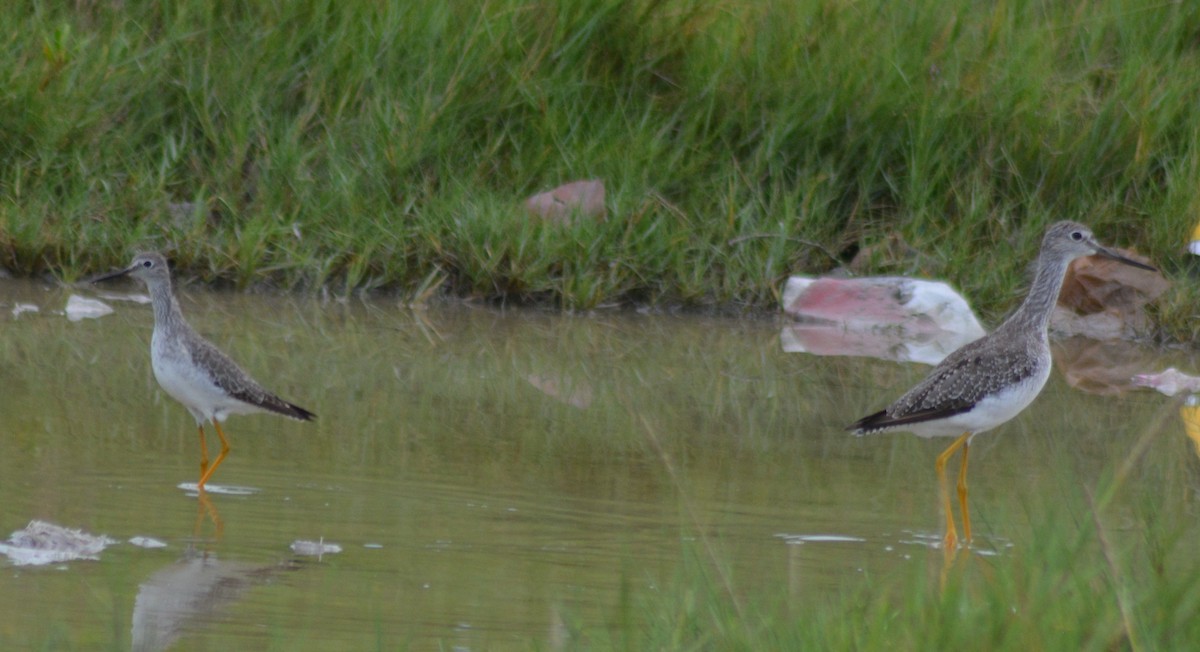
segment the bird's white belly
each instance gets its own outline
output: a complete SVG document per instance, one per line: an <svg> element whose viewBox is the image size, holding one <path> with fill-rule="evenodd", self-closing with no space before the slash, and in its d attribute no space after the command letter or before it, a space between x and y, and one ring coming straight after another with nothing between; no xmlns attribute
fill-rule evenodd
<svg viewBox="0 0 1200 652"><path fill-rule="evenodd" d="M156 380L167 394L185 406L199 423L216 418L221 421L230 414L256 412L257 408L229 396L213 382L207 372L194 365L187 354L159 341L156 333L152 341L152 366Z"/></svg>
<svg viewBox="0 0 1200 652"><path fill-rule="evenodd" d="M912 433L924 437L952 436L956 437L968 432L976 434L990 430L1012 419L1032 403L1047 382L1052 365L1046 364L1038 373L1022 382L995 393L977 402L972 410L938 421L909 425Z"/></svg>

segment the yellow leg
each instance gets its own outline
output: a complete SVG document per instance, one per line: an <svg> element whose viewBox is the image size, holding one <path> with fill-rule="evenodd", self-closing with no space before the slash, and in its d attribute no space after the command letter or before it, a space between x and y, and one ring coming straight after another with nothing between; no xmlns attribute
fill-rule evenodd
<svg viewBox="0 0 1200 652"><path fill-rule="evenodd" d="M213 460L212 465L203 472L198 483L198 488L202 490L205 484L222 462L230 449L228 442L218 421L213 419L213 424L221 442L221 449L217 457Z"/></svg>
<svg viewBox="0 0 1200 652"><path fill-rule="evenodd" d="M951 551L957 548L957 533L953 518L952 508L947 480L945 474L945 466L950 457L952 457L957 450L965 445L970 435L969 431L963 434L937 457L935 467L938 477L942 500L947 522L946 531L943 541L945 551ZM965 484L961 484L960 497L965 505ZM965 474L965 465L960 473Z"/></svg>
<svg viewBox="0 0 1200 652"><path fill-rule="evenodd" d="M205 433L202 424L198 424L199 437L201 446L202 455L200 465L201 476L203 476L207 469L209 461Z"/></svg>
<svg viewBox="0 0 1200 652"><path fill-rule="evenodd" d="M960 471L957 488L964 533L964 545L969 546L972 539L971 529L968 506L968 492L966 479L968 463L969 444L969 440L963 442L963 450Z"/></svg>

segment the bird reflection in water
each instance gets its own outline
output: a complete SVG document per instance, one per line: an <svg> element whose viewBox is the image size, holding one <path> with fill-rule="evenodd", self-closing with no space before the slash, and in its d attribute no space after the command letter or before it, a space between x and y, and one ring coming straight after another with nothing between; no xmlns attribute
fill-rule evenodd
<svg viewBox="0 0 1200 652"><path fill-rule="evenodd" d="M245 562L219 560L214 553L189 546L182 559L160 570L139 585L132 616L132 647L135 652L165 650L185 634L217 619L228 606L243 597L250 588L264 583L280 572L298 569L298 565L291 560L268 565Z"/></svg>

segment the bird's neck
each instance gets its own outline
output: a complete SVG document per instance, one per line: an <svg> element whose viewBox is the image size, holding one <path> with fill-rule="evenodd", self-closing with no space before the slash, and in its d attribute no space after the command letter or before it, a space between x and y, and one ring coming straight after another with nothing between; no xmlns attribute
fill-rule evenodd
<svg viewBox="0 0 1200 652"><path fill-rule="evenodd" d="M178 322L182 322L182 314L178 303L172 292L170 281L154 284L149 288L156 326L165 328Z"/></svg>
<svg viewBox="0 0 1200 652"><path fill-rule="evenodd" d="M1008 318L1002 327L1017 328L1023 330L1033 330L1045 335L1053 309L1057 302L1070 260L1057 259L1040 265L1028 295L1017 310Z"/></svg>

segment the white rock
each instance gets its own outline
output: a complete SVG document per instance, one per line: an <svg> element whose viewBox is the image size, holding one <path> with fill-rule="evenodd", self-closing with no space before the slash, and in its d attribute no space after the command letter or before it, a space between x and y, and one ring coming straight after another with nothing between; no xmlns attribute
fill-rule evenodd
<svg viewBox="0 0 1200 652"><path fill-rule="evenodd" d="M76 322L86 318L97 318L113 313L113 309L102 301L88 298L73 294L69 297L65 310L65 314L70 321Z"/></svg>

